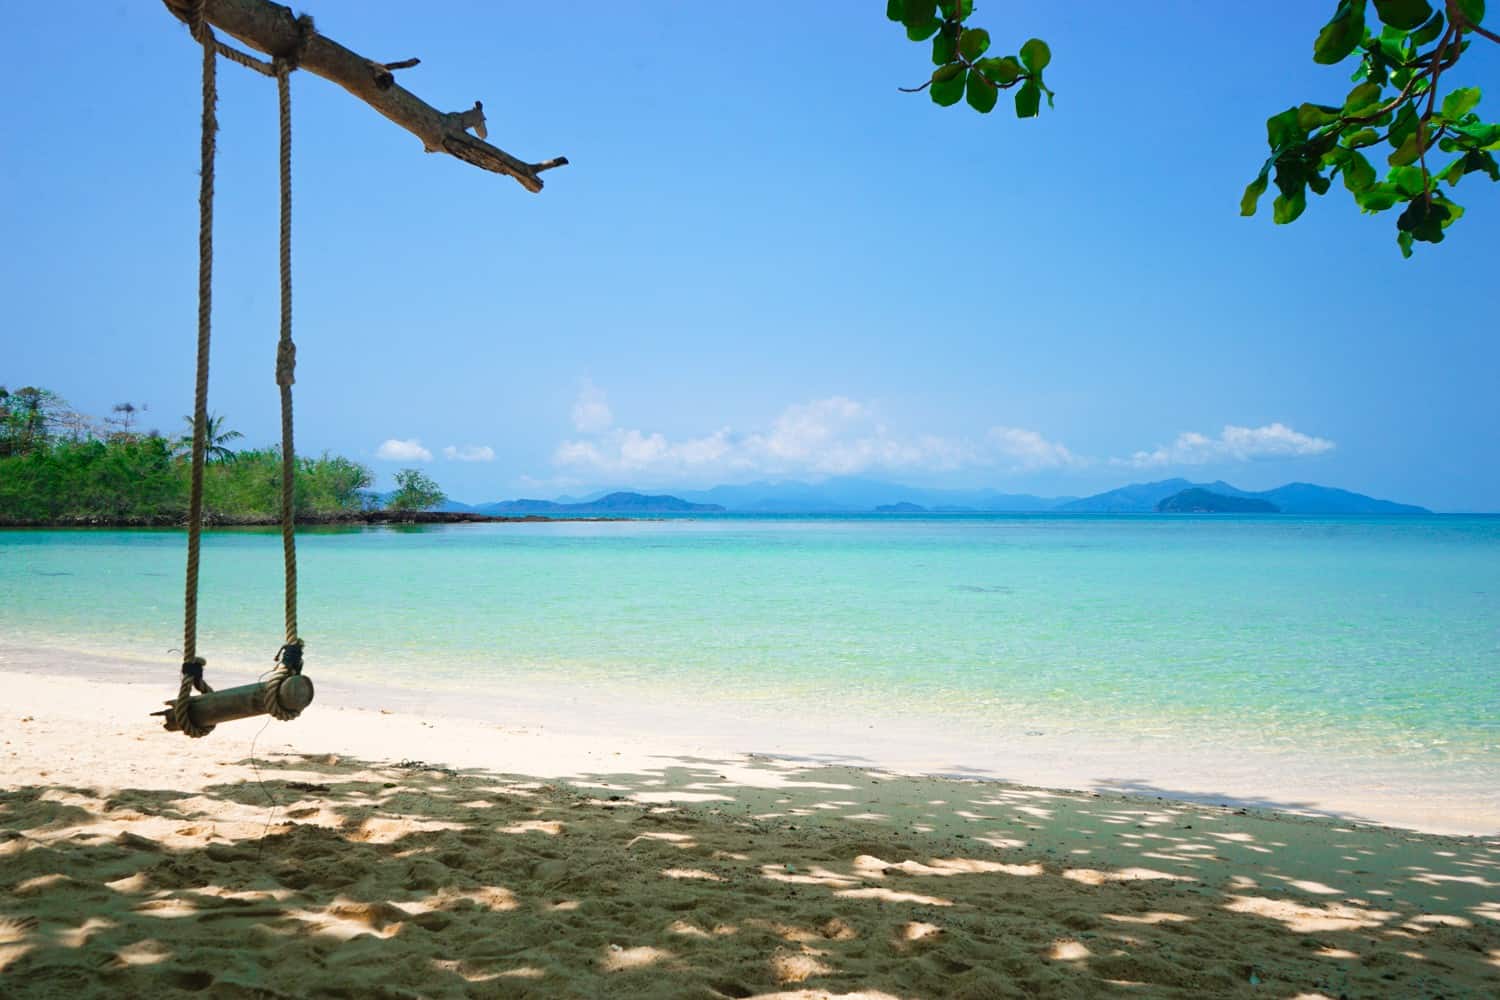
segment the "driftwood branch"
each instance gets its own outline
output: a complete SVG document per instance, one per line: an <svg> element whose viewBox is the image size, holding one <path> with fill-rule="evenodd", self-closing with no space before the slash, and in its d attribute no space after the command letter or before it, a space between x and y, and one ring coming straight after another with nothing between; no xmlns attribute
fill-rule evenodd
<svg viewBox="0 0 1500 1000"><path fill-rule="evenodd" d="M544 187L538 173L568 163L564 156L537 163L527 163L484 141L486 132L482 107L476 100L474 108L460 112L441 112L396 83L390 70L402 65L374 62L317 33L305 38L297 19L289 8L266 0L202 0L205 22L258 51L274 57L294 57L300 68L341 86L394 123L418 137L428 152L444 152L486 170L508 175L534 193ZM171 13L187 24L194 0L162 0ZM473 127L479 138L467 132Z"/></svg>

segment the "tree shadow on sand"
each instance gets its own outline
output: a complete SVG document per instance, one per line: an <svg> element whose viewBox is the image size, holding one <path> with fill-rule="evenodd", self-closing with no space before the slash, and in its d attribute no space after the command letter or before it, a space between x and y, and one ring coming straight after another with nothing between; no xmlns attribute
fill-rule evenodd
<svg viewBox="0 0 1500 1000"><path fill-rule="evenodd" d="M1500 977L1500 842L1450 838L1110 795L1053 792L994 783L922 781L804 760L672 758L641 772L578 774L565 783L411 763L377 765L329 757L286 756L239 764L247 779L196 790L21 787L0 792L0 995L26 997L107 995L652 997L1367 996L1493 996Z"/></svg>

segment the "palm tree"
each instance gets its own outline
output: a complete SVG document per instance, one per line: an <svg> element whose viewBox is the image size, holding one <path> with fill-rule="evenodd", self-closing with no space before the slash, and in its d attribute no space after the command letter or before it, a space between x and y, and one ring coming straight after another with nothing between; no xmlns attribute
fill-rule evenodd
<svg viewBox="0 0 1500 1000"><path fill-rule="evenodd" d="M145 411L146 405L139 406L127 401L113 405L112 412L117 415L106 419L107 423L119 428L118 433L126 437L132 436L133 426L138 414Z"/></svg>
<svg viewBox="0 0 1500 1000"><path fill-rule="evenodd" d="M237 453L225 446L228 442L244 438L242 434L236 430L224 430L224 416L209 414L205 429L205 459L210 462L233 462ZM188 426L188 433L176 443L179 454L191 454L194 424L192 416L184 416L184 421Z"/></svg>

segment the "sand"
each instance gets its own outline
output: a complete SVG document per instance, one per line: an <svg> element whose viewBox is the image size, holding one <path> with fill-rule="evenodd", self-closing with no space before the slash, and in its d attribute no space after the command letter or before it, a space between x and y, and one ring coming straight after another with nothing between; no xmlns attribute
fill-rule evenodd
<svg viewBox="0 0 1500 1000"><path fill-rule="evenodd" d="M809 760L751 756L697 742L534 725L338 707L325 698L295 723L234 722L201 742L159 732L145 713L161 699L162 685L68 678L60 661L54 673L7 671L0 720L0 997L162 996L951 998L1046 996L1481 997L1500 996L1500 838L1455 837L1163 799L898 775Z"/></svg>

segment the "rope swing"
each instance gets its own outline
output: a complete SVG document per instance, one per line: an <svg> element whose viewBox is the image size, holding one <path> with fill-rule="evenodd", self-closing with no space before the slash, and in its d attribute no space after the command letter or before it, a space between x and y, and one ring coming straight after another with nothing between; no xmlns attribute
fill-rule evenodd
<svg viewBox="0 0 1500 1000"><path fill-rule="evenodd" d="M396 83L393 72L416 66L420 60L375 61L315 33L311 18L267 0L163 0L170 13L184 23L203 50L200 196L198 333L185 588L183 659L178 695L160 712L166 728L202 738L220 722L264 714L283 720L295 719L314 696L311 681L303 675L303 642L298 632L295 538L295 465L292 395L295 361L291 314L291 159L290 74L305 63L307 70L337 84L422 141L424 151L445 153L487 171L508 176L533 193L543 190L542 172L569 164L565 156L529 163L489 143L482 102L462 111L444 113ZM285 640L276 654L274 668L258 683L216 692L204 679L205 660L198 655L196 636L211 324L212 224L216 121L216 69L219 56L277 81L280 122L280 250L281 318L276 365L282 421L281 524L285 569ZM213 24L274 58L267 62L217 40L210 22L209 6Z"/></svg>
<svg viewBox="0 0 1500 1000"><path fill-rule="evenodd" d="M296 350L292 335L291 236L291 124L289 80L312 29L308 18L298 18L299 40L295 50L265 62L218 41L204 17L202 0L191 7L189 28L203 50L202 77L198 315L197 350L185 585L183 659L178 695L163 713L166 728L198 739L209 734L217 723L264 713L284 722L297 718L314 696L311 681L303 675L303 642L298 633L295 534L295 458L292 390ZM203 678L206 661L197 652L197 618L211 332L213 195L216 140L216 69L218 55L277 80L280 127L280 327L275 372L281 403L281 501L280 522L283 546L285 593L285 640L276 654L274 669L259 683L217 692Z"/></svg>

